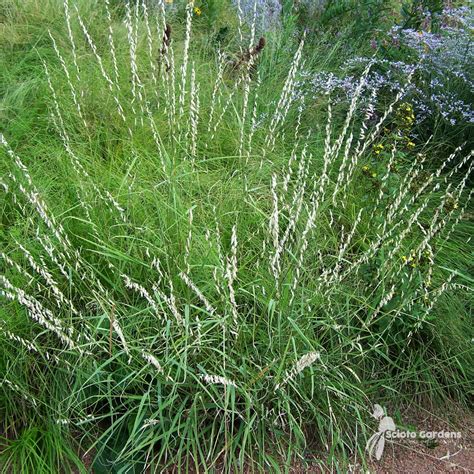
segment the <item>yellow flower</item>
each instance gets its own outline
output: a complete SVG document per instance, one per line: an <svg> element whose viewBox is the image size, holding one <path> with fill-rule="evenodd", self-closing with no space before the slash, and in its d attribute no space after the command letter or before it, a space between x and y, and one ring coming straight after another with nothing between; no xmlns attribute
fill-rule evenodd
<svg viewBox="0 0 474 474"><path fill-rule="evenodd" d="M407 148L410 149L416 148L415 147L415 143L411 141L410 140L407 144Z"/></svg>
<svg viewBox="0 0 474 474"><path fill-rule="evenodd" d="M375 154L379 155L383 150L384 149L384 145L380 144L376 144L378 145L374 145L373 149Z"/></svg>
<svg viewBox="0 0 474 474"><path fill-rule="evenodd" d="M193 10L195 14L195 15L200 16L201 16L202 12L200 8L196 6L196 8L195 6Z"/></svg>
<svg viewBox="0 0 474 474"><path fill-rule="evenodd" d="M415 117L413 107L411 104L405 102L405 103L400 104L397 111L398 123L400 127L409 128L415 123Z"/></svg>
<svg viewBox="0 0 474 474"><path fill-rule="evenodd" d="M372 177L375 178L377 177L377 174L376 173L372 173Z"/></svg>

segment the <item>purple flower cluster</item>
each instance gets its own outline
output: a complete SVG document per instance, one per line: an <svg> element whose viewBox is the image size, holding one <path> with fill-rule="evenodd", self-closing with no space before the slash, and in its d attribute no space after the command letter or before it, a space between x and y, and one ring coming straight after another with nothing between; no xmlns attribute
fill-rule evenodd
<svg viewBox="0 0 474 474"><path fill-rule="evenodd" d="M474 82L471 74L474 61L474 53L472 31L474 25L472 11L466 7L453 9L445 9L439 16L440 30L436 34L429 31L414 31L410 29L392 29L390 36L395 45L408 51L413 65L418 72L416 84L412 92L419 109L421 105L425 106L425 111L437 112L450 124L455 125L461 122L474 123L474 112L470 101L466 103L460 98L459 93L473 94L474 90ZM428 29L434 18L429 17L426 23Z"/></svg>
<svg viewBox="0 0 474 474"><path fill-rule="evenodd" d="M317 74L306 72L299 77L297 94L312 98L325 94L330 94L335 102L351 100L361 78L356 74L347 74L347 71L359 71L372 61L373 65L363 89L363 96L369 96L375 92L379 95L384 93L393 94L405 87L404 100L410 100L414 107L417 123L421 123L428 118L439 114L448 124L474 123L474 111L472 105L472 94L474 90L474 83L472 75L472 64L474 64L474 46L472 37L473 19L472 12L466 8L457 8L443 11L438 19L440 27L437 33L422 30L404 29L398 26L392 28L383 44L404 60L394 60L381 58L355 57L346 62L342 68L346 75L321 72ZM427 16L424 25L429 29L433 18ZM413 79L408 86L404 85L409 74Z"/></svg>

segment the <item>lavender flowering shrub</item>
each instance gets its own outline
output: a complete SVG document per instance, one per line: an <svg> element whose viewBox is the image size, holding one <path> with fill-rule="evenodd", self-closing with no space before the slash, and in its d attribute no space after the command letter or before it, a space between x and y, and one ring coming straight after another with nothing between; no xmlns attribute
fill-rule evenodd
<svg viewBox="0 0 474 474"><path fill-rule="evenodd" d="M472 107L472 94L474 90L474 84L472 76L472 64L474 64L473 37L474 18L471 10L466 7L452 9L446 9L439 15L432 16L427 14L423 26L425 30L417 31L395 27L388 34L396 54L397 49L407 56L406 63L410 63L416 73L416 86L413 90L414 102L420 113L420 121L430 114L438 113L453 126L463 122L474 123L474 115ZM435 33L431 32L431 24L435 21L439 26L439 31Z"/></svg>
<svg viewBox="0 0 474 474"><path fill-rule="evenodd" d="M371 46L376 52L375 57L359 57L351 58L344 63L340 74L322 71L316 74L306 71L300 76L299 93L312 99L319 97L323 94L330 94L334 102L348 101L352 99L360 81L360 71L372 63L362 88L362 94L368 97L372 94L383 97L401 92L403 100L409 101L413 105L416 125L423 125L428 131L435 121L443 123L449 127L462 125L469 126L474 123L474 113L472 105L472 96L474 89L472 70L474 58L472 33L473 25L473 13L466 7L451 9L445 9L438 15L426 15L420 31L395 25L383 38L371 40ZM438 27L436 33L432 31L431 25L435 22Z"/></svg>

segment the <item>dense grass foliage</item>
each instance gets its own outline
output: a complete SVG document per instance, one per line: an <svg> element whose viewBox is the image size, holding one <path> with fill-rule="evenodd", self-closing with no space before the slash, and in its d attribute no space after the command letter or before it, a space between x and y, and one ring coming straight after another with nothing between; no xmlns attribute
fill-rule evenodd
<svg viewBox="0 0 474 474"><path fill-rule="evenodd" d="M372 63L361 72L349 101L342 102L327 94L302 93L304 71L318 71L352 52L302 27L295 13L287 12L279 24L265 31L224 0L168 7L158 2L4 0L0 5L1 155L0 396L0 466L4 472L86 472L81 456L88 451L95 472L160 472L164 470L279 470L310 457L341 469L355 456L364 458L363 448L375 425L370 415L374 403L398 406L408 400L439 405L447 400L466 405L472 392L472 256L470 211L472 152L466 140L442 158L438 141L411 142L415 113L405 93L414 78L408 72L392 95L365 94Z"/></svg>

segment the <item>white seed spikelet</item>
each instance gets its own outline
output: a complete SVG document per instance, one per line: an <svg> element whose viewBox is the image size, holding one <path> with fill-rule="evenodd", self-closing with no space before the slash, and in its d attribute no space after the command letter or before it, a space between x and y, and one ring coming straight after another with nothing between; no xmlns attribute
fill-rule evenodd
<svg viewBox="0 0 474 474"><path fill-rule="evenodd" d="M11 301L16 301L26 308L31 318L57 335L57 336L68 348L77 350L82 355L84 352L81 348L76 346L75 342L71 338L74 332L72 327L65 328L62 322L53 316L50 310L42 306L40 302L31 296L26 294L22 289L14 287L8 279L4 276L0 274L0 283L4 288L4 290L0 290L0 295Z"/></svg>
<svg viewBox="0 0 474 474"><path fill-rule="evenodd" d="M18 384L15 383L11 381L6 378L4 378L4 379L0 381L0 386L5 385L9 387L12 390L20 394L23 398L29 402L34 406L37 407L38 404L36 400L30 395L25 393Z"/></svg>
<svg viewBox="0 0 474 474"><path fill-rule="evenodd" d="M160 311L157 305L155 300L149 292L141 285L133 281L126 275L122 273L122 277L124 281L125 286L129 289L133 290L140 294L150 305L154 311L156 315L160 315Z"/></svg>
<svg viewBox="0 0 474 474"><path fill-rule="evenodd" d="M191 31L193 8L193 2L189 2L186 7L186 28L184 46L183 57L183 61L181 67L181 84L179 100L179 116L181 117L184 112L184 108L186 93L189 51L191 36Z"/></svg>
<svg viewBox="0 0 474 474"><path fill-rule="evenodd" d="M80 80L79 69L77 61L77 56L76 47L72 31L71 24L71 20L69 8L68 0L64 0L63 5L64 3L64 9L66 22L68 33L68 37L71 44L71 48L74 67L75 67L77 84L80 84ZM81 91L81 97L83 94Z"/></svg>
<svg viewBox="0 0 474 474"><path fill-rule="evenodd" d="M78 112L79 117L86 128L87 128L87 124L83 116L82 109L75 88L73 84L67 67L65 61L58 48L55 40L49 29L48 33L52 41L53 48L59 60L63 70L68 83L71 94L75 105Z"/></svg>
<svg viewBox="0 0 474 474"><path fill-rule="evenodd" d="M191 88L190 92L191 96L190 105L190 112L189 117L190 121L189 125L190 145L190 154L192 158L193 167L195 162L197 151L198 129L199 120L200 98L199 100L200 87L196 80L195 69L193 63L191 73Z"/></svg>
<svg viewBox="0 0 474 474"><path fill-rule="evenodd" d="M112 59L114 74L115 82L116 86L120 91L119 79L119 75L118 64L116 56L116 50L114 41L113 37L112 20L110 9L110 0L105 0L105 5L106 13L108 24L108 41Z"/></svg>
<svg viewBox="0 0 474 474"><path fill-rule="evenodd" d="M113 82L105 70L101 56L97 53L97 48L91 37L87 28L82 19L76 6L75 6L78 16L78 20L88 43L99 65L100 70L103 77L106 80L109 90L113 95L114 102L116 103L118 113L124 123L126 123L126 120L122 106L118 98Z"/></svg>
<svg viewBox="0 0 474 474"><path fill-rule="evenodd" d="M131 356L128 345L125 338L122 330L117 320L117 317L115 316L112 321L112 326L119 338L121 342L125 352L128 356L129 357L128 362L129 364L131 361Z"/></svg>
<svg viewBox="0 0 474 474"><path fill-rule="evenodd" d="M232 230L231 245L231 257L227 259L226 274L229 293L229 297L231 305L234 326L233 330L234 334L238 332L238 311L235 296L234 281L236 277L237 273L237 239L236 226L233 226Z"/></svg>
<svg viewBox="0 0 474 474"><path fill-rule="evenodd" d="M202 302L204 305L206 309L210 314L214 314L216 311L207 299L191 279L187 273L181 272L180 275L181 278L186 284L198 297Z"/></svg>
<svg viewBox="0 0 474 474"><path fill-rule="evenodd" d="M315 361L320 359L320 352L316 351L305 354L299 359L290 370L287 371L283 380L281 383L277 384L276 389L280 388L286 384L300 373L306 368L313 364Z"/></svg>
<svg viewBox="0 0 474 474"><path fill-rule="evenodd" d="M144 351L142 351L142 356L148 363L152 365L157 369L159 373L164 373L163 368L159 362L156 358L156 357L151 354Z"/></svg>
<svg viewBox="0 0 474 474"><path fill-rule="evenodd" d="M237 386L235 382L227 378L221 376L215 375L209 375L205 374L207 375L201 375L201 379L210 384L215 385L231 386L235 388L237 388Z"/></svg>

